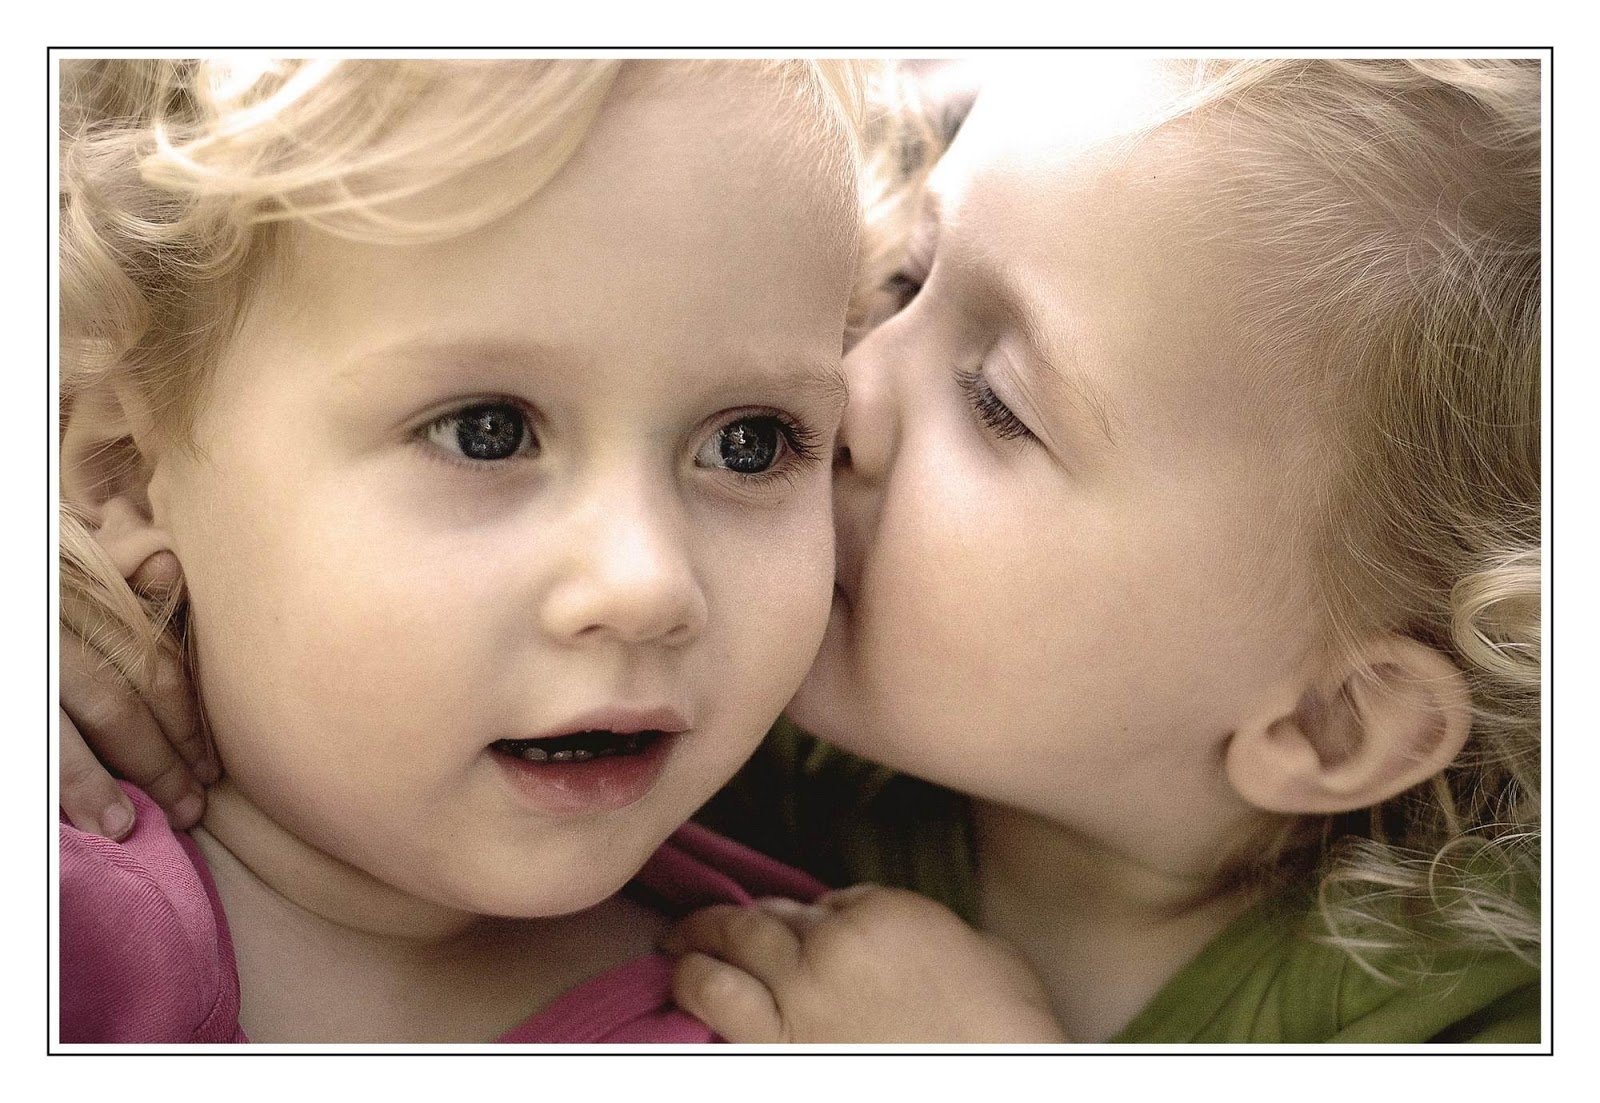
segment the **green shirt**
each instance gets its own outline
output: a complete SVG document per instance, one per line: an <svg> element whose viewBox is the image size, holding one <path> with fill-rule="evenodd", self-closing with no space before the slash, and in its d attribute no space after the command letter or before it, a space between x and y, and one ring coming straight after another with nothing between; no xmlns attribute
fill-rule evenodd
<svg viewBox="0 0 1600 1103"><path fill-rule="evenodd" d="M1541 1022L1539 969L1510 954L1436 954L1423 973L1405 973L1398 984L1377 979L1345 952L1317 940L1319 920L1303 887L1294 888L1256 904L1231 924L1172 979L1113 1041L1128 1043L1539 1043ZM837 886L865 881L914 889L949 906L971 923L977 916L973 837L962 796L847 755L781 721L753 760L696 818Z"/></svg>
<svg viewBox="0 0 1600 1103"><path fill-rule="evenodd" d="M1263 901L1232 923L1161 989L1151 1002L1113 1041L1133 1043L1538 1043L1541 1036L1539 970L1510 954L1435 956L1426 975L1399 974L1400 982L1382 981L1364 969L1346 952L1316 939L1320 923L1303 888Z"/></svg>

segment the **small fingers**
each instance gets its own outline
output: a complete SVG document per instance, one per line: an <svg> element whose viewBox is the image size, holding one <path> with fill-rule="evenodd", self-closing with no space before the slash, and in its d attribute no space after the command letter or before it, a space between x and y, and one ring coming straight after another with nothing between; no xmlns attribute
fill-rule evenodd
<svg viewBox="0 0 1600 1103"><path fill-rule="evenodd" d="M60 708L61 785L60 806L75 827L116 840L124 838L132 828L135 816L132 804L86 744L65 710Z"/></svg>
<svg viewBox="0 0 1600 1103"><path fill-rule="evenodd" d="M763 1044L787 1041L782 1016L772 992L762 981L735 966L711 956L696 952L687 952L675 962L672 986L673 998L680 1007L702 1021L725 1040L735 1043Z"/></svg>
<svg viewBox="0 0 1600 1103"><path fill-rule="evenodd" d="M212 784L220 775L220 765L200 723L192 689L178 647L169 639L164 639L153 666L150 685L144 688L143 696L170 744L176 749L203 784ZM133 590L148 598L165 601L182 586L182 570L177 558L171 551L160 551L143 561L128 581Z"/></svg>
<svg viewBox="0 0 1600 1103"><path fill-rule="evenodd" d="M73 734L94 751L109 768L146 791L164 809L175 827L186 828L197 822L204 807L203 790L185 762L168 741L160 724L134 689L101 656L71 632L61 637L61 708L72 724ZM63 740L63 773L72 761L67 758L65 728Z"/></svg>
<svg viewBox="0 0 1600 1103"><path fill-rule="evenodd" d="M151 683L144 695L144 699L170 745L175 748L199 781L207 786L220 778L220 763L199 721L192 686L185 672L183 661L175 645L165 641L155 661L151 676Z"/></svg>
<svg viewBox="0 0 1600 1103"><path fill-rule="evenodd" d="M828 892L817 899L817 905L838 911L846 909L874 895L886 891L872 882L864 882Z"/></svg>
<svg viewBox="0 0 1600 1103"><path fill-rule="evenodd" d="M168 600L183 582L181 564L175 554L166 550L150 555L142 561L127 580L130 588L143 596L160 601Z"/></svg>
<svg viewBox="0 0 1600 1103"><path fill-rule="evenodd" d="M910 890L886 887L870 883L862 883L828 893L818 899L818 907L859 927L871 929L902 929L968 931L967 925L945 906Z"/></svg>
<svg viewBox="0 0 1600 1103"><path fill-rule="evenodd" d="M696 951L717 958L752 974L769 985L781 984L794 970L799 958L799 938L784 921L757 908L729 905L717 905L696 911L678 923L663 942L663 949L675 954Z"/></svg>
<svg viewBox="0 0 1600 1103"><path fill-rule="evenodd" d="M818 925L829 920L833 916L833 911L815 904L808 904L786 897L769 897L757 899L754 903L755 907L782 922L802 941Z"/></svg>

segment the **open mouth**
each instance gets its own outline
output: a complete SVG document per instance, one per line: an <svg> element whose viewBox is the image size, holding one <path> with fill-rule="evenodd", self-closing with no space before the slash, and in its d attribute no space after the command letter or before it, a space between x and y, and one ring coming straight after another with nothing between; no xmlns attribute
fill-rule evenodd
<svg viewBox="0 0 1600 1103"><path fill-rule="evenodd" d="M599 758L641 754L665 734L658 729L624 733L606 730L588 730L565 735L539 739L510 739L497 741L490 746L494 751L531 762L546 763L584 762Z"/></svg>

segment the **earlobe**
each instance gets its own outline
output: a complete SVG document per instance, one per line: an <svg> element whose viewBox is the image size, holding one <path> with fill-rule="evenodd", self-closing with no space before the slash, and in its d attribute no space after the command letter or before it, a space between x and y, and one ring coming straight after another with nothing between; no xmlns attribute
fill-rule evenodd
<svg viewBox="0 0 1600 1103"><path fill-rule="evenodd" d="M1322 687L1307 691L1293 709L1235 733L1226 751L1225 768L1230 783L1246 801L1265 811L1287 814L1328 814L1370 807L1418 784L1445 768L1459 753L1470 731L1472 714L1470 694L1464 675L1440 652L1406 636L1387 635L1371 642L1358 656L1346 661Z"/></svg>

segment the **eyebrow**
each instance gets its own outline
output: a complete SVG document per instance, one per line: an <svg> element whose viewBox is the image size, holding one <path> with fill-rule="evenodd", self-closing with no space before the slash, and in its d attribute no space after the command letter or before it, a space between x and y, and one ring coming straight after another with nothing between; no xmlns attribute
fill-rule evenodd
<svg viewBox="0 0 1600 1103"><path fill-rule="evenodd" d="M1046 297L1032 291L1018 276L1016 271L996 250L969 246L954 264L979 286L1010 322L1021 329L1033 361L1042 366L1049 383L1066 397L1073 413L1083 417L1112 447L1116 447L1114 407L1105 392L1081 366L1084 359L1075 353L1068 325Z"/></svg>
<svg viewBox="0 0 1600 1103"><path fill-rule="evenodd" d="M847 405L849 394L847 380L842 367L842 348L840 357L822 361L808 360L792 362L793 372L773 380L772 385L793 394L798 398L824 407L831 411L842 411Z"/></svg>
<svg viewBox="0 0 1600 1103"><path fill-rule="evenodd" d="M526 367L531 366L560 367L569 371L580 366L586 354L568 346L532 341L422 336L401 341L364 352L342 364L337 373L341 381L359 385L365 374L397 362L444 369L457 365ZM730 350L723 358L746 368L729 385L747 386L753 381L790 401L815 403L832 411L844 408L849 396L841 357L819 359L777 358L757 348Z"/></svg>
<svg viewBox="0 0 1600 1103"><path fill-rule="evenodd" d="M993 293L1007 315L1020 327L1036 361L1047 370L1051 382L1074 399L1074 408L1084 413L1109 444L1115 446L1113 407L1104 391L1083 370L1065 371L1062 364L1077 366L1081 359L1043 324L1054 316L1045 300L1025 287L1000 253L979 245L959 260L957 266L979 275L979 283L996 289ZM943 195L933 187L925 187L922 211L913 227L911 241L923 237L935 257L945 218ZM1056 332L1067 328L1057 320Z"/></svg>
<svg viewBox="0 0 1600 1103"><path fill-rule="evenodd" d="M1051 331L1046 330L1041 319L1049 316L1036 296L1029 296L1019 284L1000 280L1009 308L1039 363L1043 365L1056 385L1071 395L1077 408L1084 413L1113 448L1117 442L1113 430L1112 407L1103 389L1078 366L1080 360L1064 342ZM1076 370L1063 370L1062 361L1072 365ZM1058 324L1054 327L1057 332L1064 328Z"/></svg>
<svg viewBox="0 0 1600 1103"><path fill-rule="evenodd" d="M358 377L365 372L381 370L397 362L415 363L420 366L446 366L462 363L485 365L558 362L570 358L562 348L535 342L464 339L428 336L421 336L378 346L353 357L340 366L339 375L346 378Z"/></svg>

